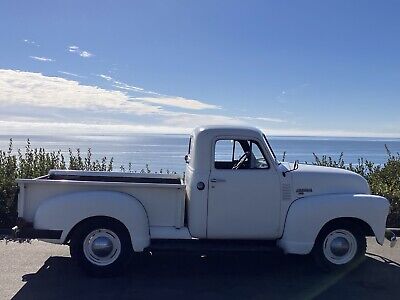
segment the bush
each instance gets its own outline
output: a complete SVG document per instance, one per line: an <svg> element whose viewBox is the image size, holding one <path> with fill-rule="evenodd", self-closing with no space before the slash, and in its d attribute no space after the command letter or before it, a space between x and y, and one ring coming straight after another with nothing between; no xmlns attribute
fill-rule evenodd
<svg viewBox="0 0 400 300"><path fill-rule="evenodd" d="M99 160L93 160L91 149L88 149L84 156L78 148L75 152L69 149L67 160L60 150L56 151L48 152L43 148L32 148L29 139L24 151L18 150L14 153L12 140L10 140L9 148L6 151L0 150L0 228L10 227L14 226L17 215L17 206L18 186L15 179L22 178L34 178L48 174L50 169L62 169L96 171L113 171L113 158L104 157ZM386 146L388 157L385 165L375 165L373 162L360 158L357 164L346 164L343 158L343 152L336 161L329 156L323 156L319 157L314 153L314 165L326 166L346 169L357 173L365 177L371 188L372 193L386 197L390 202L391 206L387 224L390 227L400 227L400 154L393 155ZM150 173L151 171L147 164L145 168L139 171L141 173ZM132 164L129 163L127 170L132 173ZM169 169L165 171L162 170L158 173L170 173ZM125 167L121 165L120 170L125 171Z"/></svg>
<svg viewBox="0 0 400 300"><path fill-rule="evenodd" d="M76 170L99 171L112 171L113 167L113 158L108 160L105 156L100 160L93 160L91 150L89 148L84 158L79 149L74 153L70 148L67 162L60 150L56 151L48 152L43 148L38 148L32 149L29 139L23 152L19 148L15 154L13 150L13 143L11 138L8 150L6 151L0 150L0 228L11 227L14 225L17 217L17 206L18 186L15 179L22 178L33 178L45 175L52 169L65 169Z"/></svg>
<svg viewBox="0 0 400 300"><path fill-rule="evenodd" d="M323 156L320 158L314 153L313 153L315 160L314 165L334 167L346 169L357 173L366 178L370 186L372 194L380 195L388 199L390 203L390 212L387 221L387 227L400 227L400 154L393 155L385 144L385 146L388 157L386 162L382 165L376 165L372 162L361 158L356 165L351 164L346 165L343 159L343 152L339 157L337 161L333 160L331 157Z"/></svg>

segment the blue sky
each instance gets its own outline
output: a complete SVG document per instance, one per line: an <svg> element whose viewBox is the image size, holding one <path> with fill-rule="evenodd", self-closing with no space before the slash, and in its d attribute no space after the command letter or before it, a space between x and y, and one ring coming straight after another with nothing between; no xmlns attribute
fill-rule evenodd
<svg viewBox="0 0 400 300"><path fill-rule="evenodd" d="M254 125L273 135L306 135L400 137L399 99L400 85L400 1L351 1L340 1L61 1L1 1L0 8L0 134L38 134L49 133L72 134L105 134L143 132L183 133L200 124L225 124Z"/></svg>

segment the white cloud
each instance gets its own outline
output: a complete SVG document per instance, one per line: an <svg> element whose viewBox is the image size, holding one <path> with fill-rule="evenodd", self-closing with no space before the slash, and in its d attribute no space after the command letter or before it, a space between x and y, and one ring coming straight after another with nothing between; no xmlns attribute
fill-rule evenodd
<svg viewBox="0 0 400 300"><path fill-rule="evenodd" d="M153 92L147 91L146 91L142 88L130 85L127 84L119 81L114 81L115 85L112 85L115 87L119 89L130 91L140 92L149 93L147 94L151 93L158 94Z"/></svg>
<svg viewBox="0 0 400 300"><path fill-rule="evenodd" d="M58 73L71 76L79 78L85 78L85 77L74 73L63 71L58 71Z"/></svg>
<svg viewBox="0 0 400 300"><path fill-rule="evenodd" d="M98 74L98 76L106 80L106 81L113 82L113 87L123 90L135 92L149 95L153 95L153 97L135 97L131 100L160 105L181 108L191 110L218 109L221 107L215 105L202 102L198 100L189 99L182 97L165 95L155 92L146 90L140 87L129 85L120 81L116 80L110 76L103 74Z"/></svg>
<svg viewBox="0 0 400 300"><path fill-rule="evenodd" d="M31 58L38 61L47 62L51 62L55 61L54 59L43 57L34 56L30 56L30 58Z"/></svg>
<svg viewBox="0 0 400 300"><path fill-rule="evenodd" d="M80 49L79 48L78 46L73 46L75 45L69 47L69 52L76 52Z"/></svg>
<svg viewBox="0 0 400 300"><path fill-rule="evenodd" d="M217 106L212 104L208 104L197 100L189 99L181 97L173 96L163 96L159 97L138 97L133 99L138 100L145 102L146 103L157 104L165 106L169 106L181 108L186 109L196 110L213 109L217 109L221 108Z"/></svg>
<svg viewBox="0 0 400 300"><path fill-rule="evenodd" d="M93 56L93 54L87 51L82 51L78 54L82 57L83 57L87 58Z"/></svg>
<svg viewBox="0 0 400 300"><path fill-rule="evenodd" d="M91 57L94 55L88 51L84 50L81 50L78 46L72 45L73 46L69 46L68 51L72 53L75 53L82 57L87 58Z"/></svg>
<svg viewBox="0 0 400 300"><path fill-rule="evenodd" d="M178 107L184 107L196 105L203 107L205 103L190 102L187 98L167 96L154 97L156 101L145 101L132 98L125 91L109 90L95 86L83 85L76 81L57 77L50 77L37 73L0 69L0 134L70 134L108 134L151 133L188 133L196 126L212 124L219 125L254 125L264 129L267 135L317 136L376 137L399 138L400 134L395 123L388 130L373 128L346 130L342 128L331 129L327 128L315 129L311 127L306 128L280 118L239 116L229 116L218 114L201 113L197 111L187 112L168 110L163 106Z"/></svg>
<svg viewBox="0 0 400 300"><path fill-rule="evenodd" d="M83 131L87 135L110 134L151 133L168 134L170 133L185 134L189 133L192 128L178 127L174 126L156 125L130 124L90 124L82 122L49 122L37 120L29 120L29 128L27 128L27 122L23 120L19 121L6 121L0 120L0 133L5 134L3 133L24 134L60 134L64 135L68 134L81 135Z"/></svg>
<svg viewBox="0 0 400 300"><path fill-rule="evenodd" d="M188 131L193 128L197 126L208 125L245 125L246 123L238 118L220 115L208 114L179 113L175 113L170 115L164 120L164 124L174 127L187 128Z"/></svg>
<svg viewBox="0 0 400 300"><path fill-rule="evenodd" d="M0 70L0 105L24 104L34 106L60 108L66 108L86 110L104 110L128 112L132 112L138 115L155 113L161 111L160 107L139 102L129 101L129 97L123 93L118 91L110 91L98 87L82 85L75 81L65 79L57 77L50 77L37 73L26 72L11 70Z"/></svg>
<svg viewBox="0 0 400 300"><path fill-rule="evenodd" d="M237 117L243 120L256 121L262 121L276 123L283 123L287 122L286 120L279 118L261 117L245 117L241 116L243 117Z"/></svg>
<svg viewBox="0 0 400 300"><path fill-rule="evenodd" d="M113 87L117 87L116 88L128 91L140 92L147 93L152 93L154 92L146 91L142 88L130 85L127 84L116 80L110 76L103 74L96 75L106 80L114 83L113 86ZM157 95L159 94L155 93L153 94L157 94Z"/></svg>
<svg viewBox="0 0 400 300"><path fill-rule="evenodd" d="M76 135L80 135L84 132L87 135L110 135L142 133L151 133L168 134L172 133L181 134L188 134L196 126L204 125L205 124L191 122L191 119L186 120L191 123L179 122L184 124L171 122L164 124L154 124L150 125L133 123L134 124L114 123L105 123L101 124L91 123L86 123L82 121L76 120L69 122L49 121L30 118L18 118L13 120L0 120L0 134L5 134L9 135L16 134L56 134L65 135L69 134ZM388 138L399 139L400 133L392 132L367 131L363 132L359 131L340 131L320 130L316 131L310 130L292 129L272 130L268 128L261 128L267 136L313 136L336 137L343 137ZM243 125L240 123L226 123L233 121L217 117L213 123L205 123L208 124L222 124Z"/></svg>
<svg viewBox="0 0 400 300"><path fill-rule="evenodd" d="M33 45L34 46L39 47L40 45L35 42L35 41L27 39L24 39L23 42L27 44Z"/></svg>
<svg viewBox="0 0 400 300"><path fill-rule="evenodd" d="M108 81L112 81L114 79L111 77L103 74L99 74L98 76Z"/></svg>
<svg viewBox="0 0 400 300"><path fill-rule="evenodd" d="M215 124L249 125L247 124L259 125L264 120L254 120L248 117L233 117L216 114L206 114L182 112L164 109L161 105L184 108L199 109L210 108L214 106L195 100L179 97L175 97L139 100L131 97L124 92L80 84L79 82L58 77L51 77L38 73L0 69L0 133L23 133L27 134L57 132L61 134L70 134L79 133L83 131L88 134L111 133L147 132L162 133L189 133L195 126Z"/></svg>

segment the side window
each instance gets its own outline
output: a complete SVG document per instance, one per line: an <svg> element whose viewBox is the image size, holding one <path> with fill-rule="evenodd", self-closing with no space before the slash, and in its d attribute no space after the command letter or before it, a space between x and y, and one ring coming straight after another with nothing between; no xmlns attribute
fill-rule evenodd
<svg viewBox="0 0 400 300"><path fill-rule="evenodd" d="M220 169L232 169L233 165L233 161L234 149L235 141L233 140L218 140L215 145L215 154L214 158L215 164L215 168Z"/></svg>
<svg viewBox="0 0 400 300"><path fill-rule="evenodd" d="M215 166L216 169L230 169L234 170L243 169L264 169L269 168L268 163L263 154L259 146L255 141L247 140L218 140L215 145L215 152L214 156Z"/></svg>
<svg viewBox="0 0 400 300"><path fill-rule="evenodd" d="M234 143L233 155L234 161L238 161L245 153L239 141L235 140Z"/></svg>

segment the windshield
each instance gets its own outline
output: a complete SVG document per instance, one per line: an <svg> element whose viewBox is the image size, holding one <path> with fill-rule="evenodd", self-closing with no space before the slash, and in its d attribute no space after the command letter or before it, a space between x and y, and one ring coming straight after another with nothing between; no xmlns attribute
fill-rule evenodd
<svg viewBox="0 0 400 300"><path fill-rule="evenodd" d="M265 135L264 133L263 135L264 139L269 149L269 150L272 154L276 163L280 164L280 162L278 161L276 156L266 136Z"/></svg>

